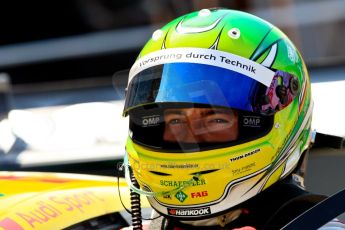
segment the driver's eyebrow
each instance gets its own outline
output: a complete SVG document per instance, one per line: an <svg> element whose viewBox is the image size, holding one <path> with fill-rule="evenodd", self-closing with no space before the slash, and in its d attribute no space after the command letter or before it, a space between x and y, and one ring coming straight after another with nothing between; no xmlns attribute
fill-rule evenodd
<svg viewBox="0 0 345 230"><path fill-rule="evenodd" d="M185 111L177 109L169 109L169 110L164 112L165 115L173 115L171 114L180 115L184 115L185 113Z"/></svg>
<svg viewBox="0 0 345 230"><path fill-rule="evenodd" d="M200 113L204 116L208 116L218 114L222 114L229 115L230 113L230 111L225 109L208 109L210 110L203 111ZM185 110L177 109L170 109L167 111L165 111L165 115L185 115L186 113L186 111Z"/></svg>
<svg viewBox="0 0 345 230"><path fill-rule="evenodd" d="M202 113L204 116L208 116L218 114L222 114L229 115L230 113L230 111L223 109L218 109L214 110L212 109L213 110L208 110Z"/></svg>

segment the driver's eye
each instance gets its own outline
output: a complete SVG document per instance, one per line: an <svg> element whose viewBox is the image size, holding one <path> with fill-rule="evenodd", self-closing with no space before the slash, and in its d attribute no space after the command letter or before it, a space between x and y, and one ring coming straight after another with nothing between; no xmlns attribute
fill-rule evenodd
<svg viewBox="0 0 345 230"><path fill-rule="evenodd" d="M187 123L186 117L182 115L176 114L170 114L165 117L165 122L169 125L178 125Z"/></svg>
<svg viewBox="0 0 345 230"><path fill-rule="evenodd" d="M181 119L172 119L168 121L169 126L170 125L173 125L185 123L186 122Z"/></svg>
<svg viewBox="0 0 345 230"><path fill-rule="evenodd" d="M212 119L214 120L210 120L209 123L229 123L229 121L224 119Z"/></svg>

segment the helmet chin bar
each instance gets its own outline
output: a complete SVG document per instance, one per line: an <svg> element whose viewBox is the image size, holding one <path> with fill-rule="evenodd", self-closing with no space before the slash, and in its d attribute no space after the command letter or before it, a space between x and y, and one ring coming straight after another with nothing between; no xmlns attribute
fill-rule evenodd
<svg viewBox="0 0 345 230"><path fill-rule="evenodd" d="M143 190L137 187L132 183L130 175L130 167L128 159L128 155L126 151L124 158L124 162L123 164L125 171L125 179L129 187L135 192L141 195L150 196L156 196L154 197L162 196L171 195L188 187L192 185L192 184L200 179L201 174L197 174L192 176L192 178L182 185L174 189L166 191L158 192L152 192Z"/></svg>

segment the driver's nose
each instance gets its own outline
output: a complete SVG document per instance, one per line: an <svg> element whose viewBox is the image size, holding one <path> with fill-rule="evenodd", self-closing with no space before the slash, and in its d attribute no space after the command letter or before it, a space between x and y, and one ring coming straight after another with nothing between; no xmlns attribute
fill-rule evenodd
<svg viewBox="0 0 345 230"><path fill-rule="evenodd" d="M188 132L186 132L186 137L185 135L186 140L184 141L193 142L198 142L202 141L202 136L205 134L206 130L204 123L204 120L201 114L196 110L191 109L187 115L187 126Z"/></svg>

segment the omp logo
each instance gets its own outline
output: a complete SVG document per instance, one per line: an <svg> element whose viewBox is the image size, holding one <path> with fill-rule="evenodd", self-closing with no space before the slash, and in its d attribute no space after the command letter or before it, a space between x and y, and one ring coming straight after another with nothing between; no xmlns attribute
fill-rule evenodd
<svg viewBox="0 0 345 230"><path fill-rule="evenodd" d="M192 209L172 209L168 208L168 214L176 216L200 216L212 214L211 213L210 207L202 207L204 208Z"/></svg>
<svg viewBox="0 0 345 230"><path fill-rule="evenodd" d="M260 127L261 125L261 121L260 117L256 116L244 116L243 119L243 124L244 126L253 127Z"/></svg>
<svg viewBox="0 0 345 230"><path fill-rule="evenodd" d="M142 123L143 127L149 126L153 126L157 125L160 121L160 116L158 115L153 115L151 116L147 116L142 118Z"/></svg>

